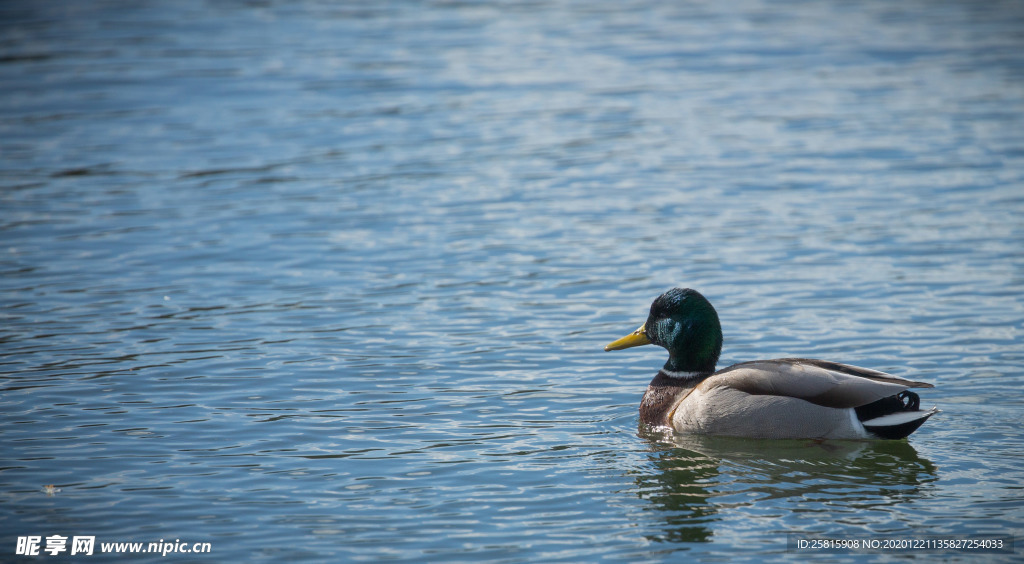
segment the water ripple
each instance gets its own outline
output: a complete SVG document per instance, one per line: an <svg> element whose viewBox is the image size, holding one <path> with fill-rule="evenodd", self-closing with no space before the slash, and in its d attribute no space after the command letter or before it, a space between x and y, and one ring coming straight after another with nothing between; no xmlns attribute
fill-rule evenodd
<svg viewBox="0 0 1024 564"><path fill-rule="evenodd" d="M5 3L0 25L0 242L0 423L6 447L0 470L0 526L8 536L95 534L100 541L207 541L224 560L632 561L804 559L786 548L787 535L1021 535L1021 370L1024 137L1020 34L1024 13L1013 4L699 4L624 2L344 4L187 2L159 5ZM722 364L767 357L808 356L853 363L936 384L920 396L943 410L906 443L764 442L669 436L638 426L636 404L665 352L651 348L608 356L601 346L642 322L653 296L676 284L699 288L718 307L726 337Z"/></svg>

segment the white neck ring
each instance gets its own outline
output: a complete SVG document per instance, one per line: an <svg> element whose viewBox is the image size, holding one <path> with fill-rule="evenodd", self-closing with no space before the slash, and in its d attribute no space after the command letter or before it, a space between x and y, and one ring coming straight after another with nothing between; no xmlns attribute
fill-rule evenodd
<svg viewBox="0 0 1024 564"><path fill-rule="evenodd" d="M660 371L660 373L670 378L682 380L688 380L697 379L703 375L703 373L697 372L672 371L662 368Z"/></svg>

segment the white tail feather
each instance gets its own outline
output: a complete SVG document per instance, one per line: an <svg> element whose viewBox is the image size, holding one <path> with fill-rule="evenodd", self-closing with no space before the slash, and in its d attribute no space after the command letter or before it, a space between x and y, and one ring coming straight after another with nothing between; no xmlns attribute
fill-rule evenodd
<svg viewBox="0 0 1024 564"><path fill-rule="evenodd" d="M921 419L925 419L940 411L934 407L928 410L899 412L861 422L866 427L886 427L899 425L914 421Z"/></svg>

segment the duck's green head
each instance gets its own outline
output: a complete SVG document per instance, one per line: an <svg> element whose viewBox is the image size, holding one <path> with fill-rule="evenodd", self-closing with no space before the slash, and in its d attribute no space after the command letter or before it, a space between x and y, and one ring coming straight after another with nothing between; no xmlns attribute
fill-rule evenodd
<svg viewBox="0 0 1024 564"><path fill-rule="evenodd" d="M634 332L607 345L605 351L618 350L648 344L655 344L668 350L670 357L665 366L665 370L673 372L707 373L713 372L722 348L723 338L721 327L716 311L707 299L696 290L675 288L661 295L653 302L646 322Z"/></svg>

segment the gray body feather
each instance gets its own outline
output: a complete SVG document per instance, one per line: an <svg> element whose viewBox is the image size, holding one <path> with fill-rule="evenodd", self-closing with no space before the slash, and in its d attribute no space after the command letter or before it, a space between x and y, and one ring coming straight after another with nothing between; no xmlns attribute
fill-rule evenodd
<svg viewBox="0 0 1024 564"><path fill-rule="evenodd" d="M907 380L864 368L810 359L778 359L737 364L716 372L697 382L691 387L675 386L675 402L665 402L666 412L658 419L679 431L704 434L758 438L797 438L856 439L871 438L872 434L858 418L855 408L892 396L909 388L928 388L930 384ZM898 420L903 422L930 417L936 410L905 412ZM653 381L648 394L656 387ZM664 382L664 375L655 379ZM657 387L664 394L664 387Z"/></svg>

